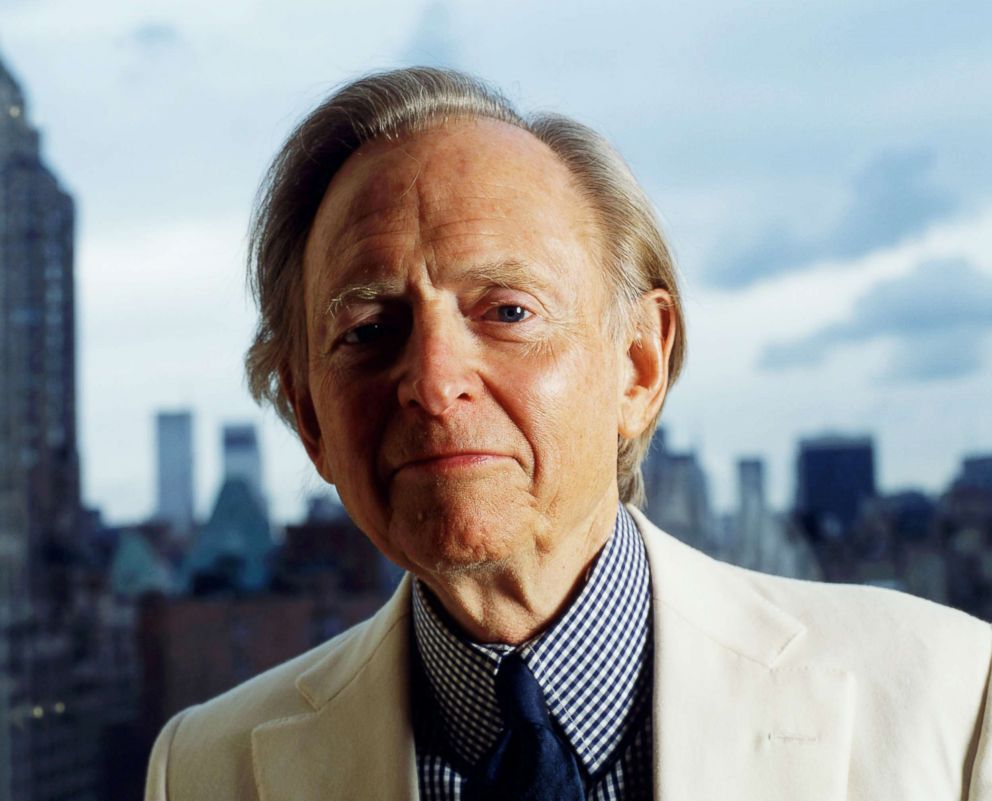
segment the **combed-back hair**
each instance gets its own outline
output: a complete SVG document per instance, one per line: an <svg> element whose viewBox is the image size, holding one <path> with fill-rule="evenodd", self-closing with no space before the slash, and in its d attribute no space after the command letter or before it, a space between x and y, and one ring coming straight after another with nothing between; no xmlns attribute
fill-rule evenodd
<svg viewBox="0 0 992 801"><path fill-rule="evenodd" d="M613 287L610 326L618 340L639 322L631 319L640 296L657 287L670 293L675 342L667 367L669 387L678 378L685 356L685 323L674 262L650 202L621 157L603 137L581 123L557 114L520 115L499 91L475 77L453 70L419 67L371 74L342 86L302 120L289 136L264 177L256 199L249 237L249 284L260 313L256 333L245 359L249 389L258 403L270 402L287 425L296 426L293 410L281 377L284 373L297 385L306 381L308 360L303 282L303 255L311 226L331 180L350 155L372 139L394 139L438 127L453 119L492 119L521 128L548 146L569 169L581 194L598 217L609 285ZM645 495L640 467L657 424L657 416L639 437L618 441L618 479L621 501L643 505Z"/></svg>

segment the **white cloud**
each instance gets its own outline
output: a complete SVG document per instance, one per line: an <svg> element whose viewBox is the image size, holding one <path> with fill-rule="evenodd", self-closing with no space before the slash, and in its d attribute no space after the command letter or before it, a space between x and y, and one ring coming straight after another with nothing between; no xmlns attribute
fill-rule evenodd
<svg viewBox="0 0 992 801"><path fill-rule="evenodd" d="M774 500L781 506L789 502L795 443L799 436L829 429L877 432L882 487L913 483L936 490L949 480L959 455L966 450L992 449L992 424L986 410L992 402L992 374L988 370L954 382L910 389L883 380L892 355L883 340L844 349L822 363L800 371L769 373L753 369L765 347L783 339L797 339L846 320L857 299L878 283L906 277L922 261L953 258L967 259L992 275L992 205L968 219L937 226L921 240L840 266L827 262L806 274L789 276L733 295L695 290L689 312L689 366L683 384L676 386L665 416L671 425L703 439L703 450L721 505L731 504L735 495L733 461L742 454L765 453L769 456Z"/></svg>

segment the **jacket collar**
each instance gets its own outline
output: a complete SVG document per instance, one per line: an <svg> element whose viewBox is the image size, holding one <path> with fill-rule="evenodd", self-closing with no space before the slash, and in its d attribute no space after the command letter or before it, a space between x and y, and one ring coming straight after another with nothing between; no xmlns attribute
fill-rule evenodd
<svg viewBox="0 0 992 801"><path fill-rule="evenodd" d="M655 527L638 509L628 506L645 541L651 572L652 594L655 604L682 618L702 635L744 658L771 668L785 655L789 647L805 635L805 625L761 596L751 585L741 580L741 571L711 558ZM663 638L666 632L658 631Z"/></svg>

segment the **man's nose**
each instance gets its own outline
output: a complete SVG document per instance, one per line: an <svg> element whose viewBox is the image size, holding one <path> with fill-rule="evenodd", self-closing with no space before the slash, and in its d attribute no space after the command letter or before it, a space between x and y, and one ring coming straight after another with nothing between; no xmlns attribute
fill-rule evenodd
<svg viewBox="0 0 992 801"><path fill-rule="evenodd" d="M418 408L432 416L443 416L461 401L470 401L477 397L480 384L472 335L459 311L435 308L415 317L403 357L399 365L398 400L402 408Z"/></svg>

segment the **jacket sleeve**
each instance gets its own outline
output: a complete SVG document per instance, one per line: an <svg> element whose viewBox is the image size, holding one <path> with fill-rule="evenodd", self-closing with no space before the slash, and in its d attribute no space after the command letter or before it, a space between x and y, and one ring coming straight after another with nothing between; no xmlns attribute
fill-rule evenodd
<svg viewBox="0 0 992 801"><path fill-rule="evenodd" d="M169 758L174 737L187 710L183 710L170 719L157 737L152 749L147 772L145 790L145 801L169 801L168 786Z"/></svg>
<svg viewBox="0 0 992 801"><path fill-rule="evenodd" d="M981 713L976 753L972 771L971 786L967 801L992 801L992 672L985 686L984 709Z"/></svg>

